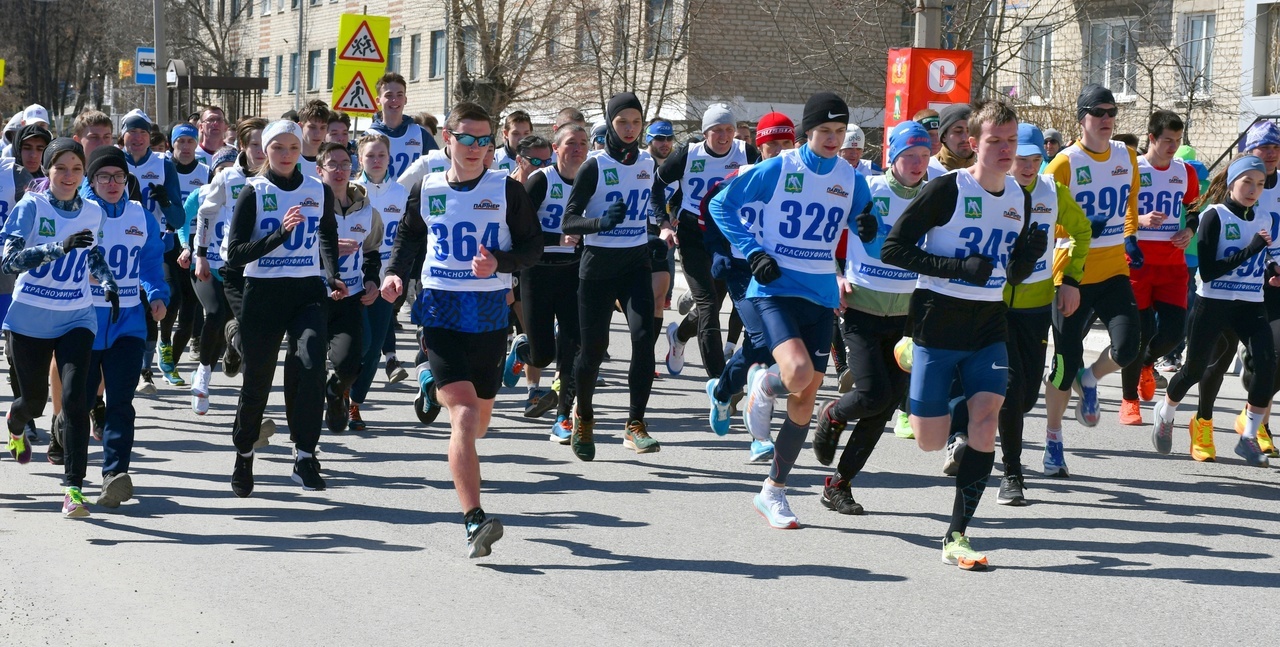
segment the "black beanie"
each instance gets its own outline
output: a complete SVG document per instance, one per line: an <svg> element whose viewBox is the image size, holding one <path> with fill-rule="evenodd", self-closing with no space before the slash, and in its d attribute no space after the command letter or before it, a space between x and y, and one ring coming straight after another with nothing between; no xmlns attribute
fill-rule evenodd
<svg viewBox="0 0 1280 647"><path fill-rule="evenodd" d="M124 152L114 146L104 145L97 148L90 154L87 164L86 176L91 178L103 168L118 168L128 173L128 163Z"/></svg>
<svg viewBox="0 0 1280 647"><path fill-rule="evenodd" d="M1094 83L1085 86L1081 91L1077 101L1077 121L1082 121L1088 110L1101 104L1110 104L1115 105L1116 102L1113 93L1107 88L1099 84Z"/></svg>
<svg viewBox="0 0 1280 647"><path fill-rule="evenodd" d="M966 104L953 104L944 107L939 112L939 133L944 135L956 122L962 121L966 121L972 116L972 109L970 105Z"/></svg>
<svg viewBox="0 0 1280 647"><path fill-rule="evenodd" d="M643 118L644 111L643 106L635 94L628 92L622 92L612 96L606 104L606 149L611 157L625 164L630 164L634 162L638 155L641 138L638 137L630 143L625 143L617 134L613 127L612 122L617 115L624 110L630 108L637 109Z"/></svg>
<svg viewBox="0 0 1280 647"><path fill-rule="evenodd" d="M848 107L846 102L834 93L830 92L819 92L812 95L806 102L802 118L801 132L806 133L824 123L835 122L847 125L850 116Z"/></svg>
<svg viewBox="0 0 1280 647"><path fill-rule="evenodd" d="M43 154L42 163L42 167L47 174L51 166L62 153L66 152L70 152L79 157L82 164L85 162L84 150L80 144L71 138L60 137L53 140L46 148Z"/></svg>

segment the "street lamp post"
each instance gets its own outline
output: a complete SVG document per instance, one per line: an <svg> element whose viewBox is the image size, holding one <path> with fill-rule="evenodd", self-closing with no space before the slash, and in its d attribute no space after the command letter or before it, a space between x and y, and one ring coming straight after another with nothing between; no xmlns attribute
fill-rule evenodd
<svg viewBox="0 0 1280 647"><path fill-rule="evenodd" d="M154 22L154 43L156 63L155 86L156 107L152 122L162 126L168 123L167 108L167 77L166 72L168 67L167 52L165 46L165 27L164 0L154 0L153 4Z"/></svg>

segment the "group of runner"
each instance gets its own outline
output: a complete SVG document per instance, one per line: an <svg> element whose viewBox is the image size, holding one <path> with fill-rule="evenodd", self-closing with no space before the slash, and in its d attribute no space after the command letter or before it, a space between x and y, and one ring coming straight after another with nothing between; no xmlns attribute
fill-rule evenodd
<svg viewBox="0 0 1280 647"><path fill-rule="evenodd" d="M773 528L798 528L785 488L817 414L812 446L817 462L834 466L820 501L841 514L862 514L851 485L899 410L895 433L944 454L943 472L956 478L954 503L943 541L943 560L967 570L988 566L966 534L994 467L997 435L1004 465L997 503L1026 504L1022 459L1025 419L1044 385L1046 416L1043 468L1047 477L1069 477L1062 423L1074 390L1077 422L1089 428L1100 422L1098 380L1122 372L1121 424L1144 425L1142 402L1157 400L1156 362L1186 341L1186 358L1151 411L1155 451L1172 452L1175 411L1193 384L1202 388L1189 428L1191 457L1214 461L1212 410L1217 392L1242 342L1248 403L1236 421L1236 454L1258 467L1277 454L1267 429L1280 333L1280 186L1280 127L1267 120L1251 126L1240 155L1212 177L1184 146L1182 119L1166 110L1151 114L1142 153L1115 138L1116 100L1106 87L1086 85L1076 102L1080 137L1066 146L1057 130L1041 131L999 101L924 111L888 131L885 170L861 158L866 139L841 97L824 91L807 99L799 125L780 112L761 116L749 141L728 105L709 105L696 135L677 148L673 123L650 118L634 93L613 95L594 129L573 107L558 113L549 139L518 109L500 120L471 102L452 106L436 140L435 121L406 116L405 79L391 72L377 81L381 116L352 143L349 119L317 100L275 122L249 116L229 125L221 108L209 107L155 141L156 125L139 109L114 122L99 111L81 113L69 138L55 138L39 105L16 115L4 135L14 157L0 160L1 305L14 401L7 415L10 454L28 463L51 386L55 405L46 458L64 466L64 516L88 516L84 485L91 437L103 445L103 479L96 505L113 508L130 499L135 394L154 394L153 360L168 385L189 388L194 414L208 413L214 369L242 378L233 428L232 490L242 498L254 492L254 452L269 443L277 425L264 414L283 340L285 417L295 455L291 478L306 490L325 489L317 446L322 433L366 429L361 410L382 363L389 383L409 377L395 355L398 310L408 300L418 343L416 415L426 425L448 410L448 458L472 558L488 555L504 527L481 507L477 440L486 435L499 389L525 382L525 417L555 413L548 436L585 462L597 456L595 394L615 312L623 314L631 344L622 445L641 455L662 449L646 421L661 337L669 375L684 371L686 344L695 339L707 375L708 427L723 436L740 406L752 461L770 466L753 506ZM677 255L689 289L677 320L663 325ZM1090 365L1084 361L1084 336L1099 320L1111 343ZM840 396L816 405L833 353ZM730 344L720 334L724 298L731 300ZM179 367L189 341L195 361L187 380Z"/></svg>

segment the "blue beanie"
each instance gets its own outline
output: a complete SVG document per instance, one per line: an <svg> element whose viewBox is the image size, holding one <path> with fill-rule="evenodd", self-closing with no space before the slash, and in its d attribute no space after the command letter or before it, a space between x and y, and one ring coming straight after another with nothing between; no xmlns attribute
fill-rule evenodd
<svg viewBox="0 0 1280 647"><path fill-rule="evenodd" d="M1280 145L1280 127L1275 122L1267 120L1268 121L1261 121L1251 125L1247 133L1244 151L1251 151L1265 145Z"/></svg>
<svg viewBox="0 0 1280 647"><path fill-rule="evenodd" d="M140 129L150 132L151 128L151 120L142 110L135 109L126 114L122 119L121 124L123 133L135 129Z"/></svg>
<svg viewBox="0 0 1280 647"><path fill-rule="evenodd" d="M1252 171L1257 171L1265 176L1266 172L1264 164L1261 159L1253 155L1246 155L1235 160L1229 165L1226 179L1228 187L1245 172Z"/></svg>
<svg viewBox="0 0 1280 647"><path fill-rule="evenodd" d="M170 144L175 143L181 137L190 137L199 141L199 134L197 129L189 123L182 123L173 128L170 135Z"/></svg>
<svg viewBox="0 0 1280 647"><path fill-rule="evenodd" d="M893 127L890 133L889 142L889 162L892 164L900 154L910 148L920 146L931 149L931 138L924 126L915 121L905 121Z"/></svg>

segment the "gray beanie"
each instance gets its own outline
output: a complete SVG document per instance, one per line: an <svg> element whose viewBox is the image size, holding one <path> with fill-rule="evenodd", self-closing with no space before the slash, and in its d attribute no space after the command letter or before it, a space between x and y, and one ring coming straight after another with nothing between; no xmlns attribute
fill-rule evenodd
<svg viewBox="0 0 1280 647"><path fill-rule="evenodd" d="M706 131L715 126L723 124L735 125L736 121L729 105L718 103L709 106L704 113L702 119L701 132L705 133Z"/></svg>

